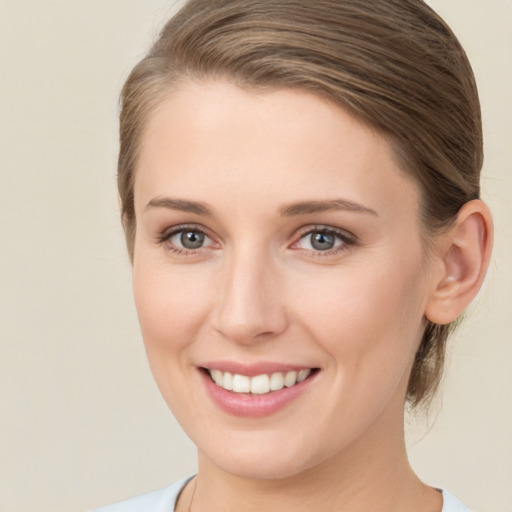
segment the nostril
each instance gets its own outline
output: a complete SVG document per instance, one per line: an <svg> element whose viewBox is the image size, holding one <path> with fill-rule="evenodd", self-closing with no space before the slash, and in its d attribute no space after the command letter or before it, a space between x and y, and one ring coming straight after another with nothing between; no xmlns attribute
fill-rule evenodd
<svg viewBox="0 0 512 512"><path fill-rule="evenodd" d="M273 335L273 332L271 331L266 331L256 335L255 337L266 338L267 338Z"/></svg>

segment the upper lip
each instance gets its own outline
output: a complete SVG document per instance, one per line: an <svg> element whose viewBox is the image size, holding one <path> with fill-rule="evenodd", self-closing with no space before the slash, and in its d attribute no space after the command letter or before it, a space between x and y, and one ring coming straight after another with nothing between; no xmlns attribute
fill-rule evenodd
<svg viewBox="0 0 512 512"><path fill-rule="evenodd" d="M253 377L259 375L280 372L298 371L302 369L312 369L316 367L308 365L293 364L274 362L257 362L245 363L221 360L219 361L209 361L198 366L210 370L216 370Z"/></svg>

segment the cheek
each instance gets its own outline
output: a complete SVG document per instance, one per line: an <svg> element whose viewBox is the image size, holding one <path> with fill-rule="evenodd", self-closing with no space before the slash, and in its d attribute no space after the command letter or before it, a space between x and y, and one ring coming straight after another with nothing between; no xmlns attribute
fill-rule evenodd
<svg viewBox="0 0 512 512"><path fill-rule="evenodd" d="M423 315L424 299L422 286L418 279L418 271L422 269L419 260L416 264L388 261L380 259L377 265L367 265L359 271L357 267L339 269L338 273L326 274L314 280L305 280L300 283L302 290L293 295L308 297L308 301L296 306L302 309L300 316L304 325L335 361L337 365L345 366L349 372L357 372L372 365L376 374L398 363L403 369L410 364L423 330Z"/></svg>
<svg viewBox="0 0 512 512"><path fill-rule="evenodd" d="M386 410L395 412L393 418L401 420L405 395L413 358L423 330L422 295L419 289L417 272L404 268L398 280L394 272L372 271L367 267L363 274L353 269L330 283L329 293L321 292L322 286L310 290L302 295L308 297L307 309L303 310L303 323L309 334L329 357L330 362L326 376L332 382L324 401L311 415L321 417L324 409L331 411L329 422L337 430L347 432L343 442L356 436ZM337 287L332 287L332 282L340 283Z"/></svg>
<svg viewBox="0 0 512 512"><path fill-rule="evenodd" d="M133 270L133 287L135 302L148 355L151 359L151 353L178 352L189 344L198 330L202 327L212 301L208 284L208 276L195 267L193 273L188 265L174 266L156 263L141 255L135 262Z"/></svg>
<svg viewBox="0 0 512 512"><path fill-rule="evenodd" d="M155 258L150 254L145 255L140 252L134 263L133 272L133 287L135 302L142 334L149 364L156 383L170 408L185 426L188 415L182 413L184 405L182 395L189 392L186 380L195 369L190 362L193 342L198 336L199 331L203 328L211 301L205 281L205 276L198 276L196 268L193 276L190 270L191 266L172 266L165 263L161 264L155 263Z"/></svg>

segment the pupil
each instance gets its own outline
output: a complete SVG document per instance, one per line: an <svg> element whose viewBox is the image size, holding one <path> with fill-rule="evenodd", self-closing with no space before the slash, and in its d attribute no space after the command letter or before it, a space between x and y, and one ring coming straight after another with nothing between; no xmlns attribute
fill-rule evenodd
<svg viewBox="0 0 512 512"><path fill-rule="evenodd" d="M335 240L333 235L326 233L317 232L311 235L311 244L314 249L321 250L326 250L330 249L334 247Z"/></svg>
<svg viewBox="0 0 512 512"><path fill-rule="evenodd" d="M201 247L204 241L204 234L193 231L186 231L181 234L181 243L185 248L190 249L196 249Z"/></svg>

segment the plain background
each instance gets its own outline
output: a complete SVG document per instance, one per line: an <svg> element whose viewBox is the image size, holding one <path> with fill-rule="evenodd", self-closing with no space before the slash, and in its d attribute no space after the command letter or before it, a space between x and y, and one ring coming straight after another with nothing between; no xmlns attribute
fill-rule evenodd
<svg viewBox="0 0 512 512"><path fill-rule="evenodd" d="M119 221L115 182L117 143L117 96L130 69L143 54L173 9L173 2L158 0L0 0L0 291L0 509L7 511L81 511L163 486L195 470L194 448L171 416L153 381L146 361L131 295L130 271ZM481 94L486 142L483 193L496 218L496 247L487 282L462 329L452 342L443 393L428 421L412 421L409 445L413 465L426 482L447 488L480 512L512 512L512 172L512 2L508 0L432 0L432 4L448 22L462 41L473 64Z"/></svg>

